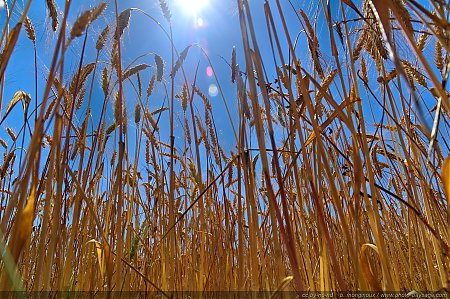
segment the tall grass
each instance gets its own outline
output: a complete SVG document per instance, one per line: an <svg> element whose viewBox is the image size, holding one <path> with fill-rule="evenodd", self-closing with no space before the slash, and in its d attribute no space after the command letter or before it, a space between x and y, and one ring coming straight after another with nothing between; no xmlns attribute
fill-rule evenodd
<svg viewBox="0 0 450 299"><path fill-rule="evenodd" d="M69 11L77 10L77 2L69 0L59 9L53 1L45 1L54 35L54 53L45 80L40 83L37 62L36 30L27 15L31 0L19 15L15 0L5 8L7 19L1 35L0 73L3 135L3 163L0 169L1 289L36 291L157 291L168 298L173 291L266 291L275 296L280 291L450 291L450 221L449 132L448 74L450 69L448 3L432 0L425 6L413 0L365 1L360 5L348 0L337 1L338 10L328 1L318 1L318 7L289 8L290 1L268 1L254 6L264 11L267 39L257 39L248 0L236 0L243 44L233 46L229 75L235 85L239 111L234 115L228 105L232 99L217 82L236 147L230 152L224 151L216 120L220 112L200 88L196 74L187 74L184 65L192 51L199 51L209 63L206 52L190 44L181 51L174 46L170 3L159 0L164 23L158 23L159 17L132 7L119 12L117 1L101 2L81 13L73 23L69 22ZM165 36L170 59L154 53L144 55L128 66L124 62L123 34L128 30L133 15L142 15ZM35 90L11 91L6 78L22 27L33 44L35 58L30 60L34 73ZM17 133L3 125L18 111L22 102L24 119ZM80 47L76 70L68 76L71 47ZM95 91L102 90L100 117L91 117ZM150 109L155 89L167 94L157 110ZM107 11L114 12L112 20L96 33ZM288 22L284 14L294 12L297 18L294 24ZM95 56L90 58L87 50L95 47ZM292 28L300 28L297 36L291 36ZM3 95L16 92L11 101ZM266 75L266 69L276 70L276 74ZM113 124L108 116L113 106ZM177 120L184 128L177 132Z"/></svg>

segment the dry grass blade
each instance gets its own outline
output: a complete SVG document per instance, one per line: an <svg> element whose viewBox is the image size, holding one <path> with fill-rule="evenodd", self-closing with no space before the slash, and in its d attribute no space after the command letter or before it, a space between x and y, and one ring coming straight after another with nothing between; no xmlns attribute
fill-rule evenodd
<svg viewBox="0 0 450 299"><path fill-rule="evenodd" d="M423 51L426 45L427 41L428 40L430 35L426 33L422 33L419 38L417 42L417 47L420 51L424 52Z"/></svg>
<svg viewBox="0 0 450 299"><path fill-rule="evenodd" d="M311 57L314 63L314 68L320 78L323 78L324 74L323 69L320 62L320 53L319 42L316 35L315 31L312 26L307 16L303 10L300 10L300 13L304 21L306 26L306 30L308 34L308 46L310 51Z"/></svg>
<svg viewBox="0 0 450 299"><path fill-rule="evenodd" d="M110 31L110 28L108 24L102 31L98 38L96 43L96 47L97 51L101 51L103 48L106 42L108 35Z"/></svg>
<svg viewBox="0 0 450 299"><path fill-rule="evenodd" d="M56 5L54 0L46 0L46 4L49 11L49 15L50 15L52 22L52 27L53 31L56 31L59 23L58 19L58 15Z"/></svg>
<svg viewBox="0 0 450 299"><path fill-rule="evenodd" d="M104 250L102 250L101 245L99 242L94 239L91 240L86 243L93 243L95 246L95 251L97 256L99 269L102 281L104 281L105 275L105 270L106 266L105 261L105 257Z"/></svg>
<svg viewBox="0 0 450 299"><path fill-rule="evenodd" d="M28 17L26 17L24 23L25 28L28 38L32 41L35 46L36 43L36 36L35 29L31 21Z"/></svg>
<svg viewBox="0 0 450 299"><path fill-rule="evenodd" d="M272 294L270 298L273 299L275 299L281 297L281 293L289 284L293 279L295 277L291 276L287 276L282 280L280 284L277 288L275 292Z"/></svg>
<svg viewBox="0 0 450 299"><path fill-rule="evenodd" d="M173 67L171 72L170 75L171 78L174 78L177 72L182 65L187 56L189 50L191 46L189 45L181 52L178 59Z"/></svg>
<svg viewBox="0 0 450 299"><path fill-rule="evenodd" d="M364 0L363 3L363 7L365 24L357 41L353 53L356 59L359 57L360 50L364 49L368 52L376 64L377 70L381 70L381 65L384 59L388 59L388 53L384 44L381 32L382 28L376 19L376 12L373 7L371 0Z"/></svg>
<svg viewBox="0 0 450 299"><path fill-rule="evenodd" d="M409 62L405 60L400 61L402 62L405 72L407 76L410 80L414 79L416 82L426 88L428 87L425 77L422 73L418 70Z"/></svg>
<svg viewBox="0 0 450 299"><path fill-rule="evenodd" d="M161 10L166 21L170 23L171 21L171 13L169 9L166 1L164 0L159 0Z"/></svg>
<svg viewBox="0 0 450 299"><path fill-rule="evenodd" d="M169 111L169 108L167 107L161 107L161 108L154 110L156 111L151 112L151 115L155 115L160 114L165 111Z"/></svg>
<svg viewBox="0 0 450 299"><path fill-rule="evenodd" d="M82 35L89 25L96 19L100 16L102 12L106 9L107 5L107 4L103 2L94 8L86 11L79 16L75 22L70 33L70 39L73 39Z"/></svg>
<svg viewBox="0 0 450 299"><path fill-rule="evenodd" d="M115 122L109 126L106 130L106 136L110 135L116 128L117 130L117 126L118 127L116 123Z"/></svg>
<svg viewBox="0 0 450 299"><path fill-rule="evenodd" d="M343 2L350 7L360 16L362 16L361 12L359 10L352 0L342 0L342 2Z"/></svg>
<svg viewBox="0 0 450 299"><path fill-rule="evenodd" d="M381 32L384 32L386 36L390 36L390 21L389 19L390 15L389 10L389 6L385 5L382 0L367 0L368 4L377 21L379 22L378 26L379 26ZM399 2L395 0L391 2Z"/></svg>
<svg viewBox="0 0 450 299"><path fill-rule="evenodd" d="M146 64L139 64L125 71L122 76L122 80L125 80L130 77L150 67L150 65Z"/></svg>
<svg viewBox="0 0 450 299"><path fill-rule="evenodd" d="M441 174L445 192L447 196L447 198L450 198L450 156L448 157L447 157L442 166Z"/></svg>
<svg viewBox="0 0 450 299"><path fill-rule="evenodd" d="M375 277L370 268L369 263L367 260L366 253L367 249L369 248L373 249L378 254L378 250L376 246L372 244L363 244L360 251L359 256L359 260L361 264L362 271L367 282L370 286L373 291L382 291L382 288L379 283L377 278Z"/></svg>
<svg viewBox="0 0 450 299"><path fill-rule="evenodd" d="M212 111L212 107L208 98L197 86L194 86L194 90L197 95L202 99L206 110Z"/></svg>
<svg viewBox="0 0 450 299"><path fill-rule="evenodd" d="M232 74L231 79L232 83L235 83L237 76L237 70L236 53L236 49L233 45L232 55L231 64L231 70Z"/></svg>
<svg viewBox="0 0 450 299"><path fill-rule="evenodd" d="M164 72L164 62L162 58L157 54L155 54L155 57L154 57L156 65L156 72L157 70L156 76L156 80L159 82L161 82L163 78Z"/></svg>
<svg viewBox="0 0 450 299"><path fill-rule="evenodd" d="M338 117L342 116L343 114L343 110L347 108L349 106L360 100L356 99L349 98L344 101L338 106L336 108L330 115L317 129L318 132L321 132L328 126ZM309 136L305 142L305 146L309 145L313 140L317 137L315 132L313 131L310 136ZM319 91L323 94L325 94L325 91L319 86L318 85ZM315 80L313 82L316 84Z"/></svg>
<svg viewBox="0 0 450 299"><path fill-rule="evenodd" d="M120 40L121 36L122 36L125 29L129 26L131 14L131 9L127 9L123 11L122 11L119 16L117 26L116 24L116 29L114 37L116 42Z"/></svg>
<svg viewBox="0 0 450 299"><path fill-rule="evenodd" d="M363 79L367 82L368 81L368 77L366 61L365 61L364 57L361 57L360 63L361 69L361 75Z"/></svg>
<svg viewBox="0 0 450 299"><path fill-rule="evenodd" d="M10 128L6 128L8 134L13 142L15 142L17 139L17 137L13 130Z"/></svg>
<svg viewBox="0 0 450 299"><path fill-rule="evenodd" d="M12 54L14 48L18 39L19 35L22 25L23 24L19 22L11 31L8 36L6 43L2 52L0 55L0 83L2 79L3 81L5 71L8 63Z"/></svg>
<svg viewBox="0 0 450 299"><path fill-rule="evenodd" d="M321 88L323 91L327 91L328 90L330 85L333 81L337 73L337 70L332 70L323 80ZM317 93L316 102L319 103L324 96L324 94L320 91ZM364 70L363 63L364 59L361 60L362 68L362 72L364 73L363 68Z"/></svg>
<svg viewBox="0 0 450 299"><path fill-rule="evenodd" d="M69 87L69 93L74 94L79 91L83 87L86 82L88 77L91 73L95 67L95 63L89 63L82 67L79 73L75 74L73 78Z"/></svg>
<svg viewBox="0 0 450 299"><path fill-rule="evenodd" d="M140 123L141 117L141 106L138 104L136 104L135 109L135 123L138 124Z"/></svg>
<svg viewBox="0 0 450 299"><path fill-rule="evenodd" d="M4 235L0 231L0 249L3 254L2 254L0 258L4 265L3 272L3 276L5 280L8 278L4 277L7 275L9 279L8 286L12 287L12 290L16 292L26 292L22 284L21 278L17 272L17 267L10 252L9 251L6 244L4 240L5 239ZM18 297L25 298L25 296L20 296Z"/></svg>
<svg viewBox="0 0 450 299"><path fill-rule="evenodd" d="M6 149L7 149L8 145L7 144L4 140L0 138L0 145Z"/></svg>
<svg viewBox="0 0 450 299"><path fill-rule="evenodd" d="M186 113L187 108L189 100L190 100L189 92L187 84L184 84L182 90L181 95L179 95L175 96L181 100L181 105L184 113Z"/></svg>
<svg viewBox="0 0 450 299"><path fill-rule="evenodd" d="M147 88L147 99L152 93L154 88L156 77L155 75L152 75L151 80L150 78L149 84Z"/></svg>
<svg viewBox="0 0 450 299"><path fill-rule="evenodd" d="M442 44L438 41L436 41L435 50L435 63L437 68L441 71L443 70L444 65L444 61L442 51Z"/></svg>
<svg viewBox="0 0 450 299"><path fill-rule="evenodd" d="M444 191L446 195L447 199L447 219L450 219L450 156L445 159L445 160L442 166L441 173L443 183L444 187ZM450 243L450 225L447 225L447 238L449 245ZM447 282L447 288L449 288L450 287L450 283L448 280ZM450 253L447 250L447 257Z"/></svg>
<svg viewBox="0 0 450 299"><path fill-rule="evenodd" d="M105 98L108 94L109 84L108 72L107 68L104 68L102 72L102 89L105 96Z"/></svg>
<svg viewBox="0 0 450 299"><path fill-rule="evenodd" d="M14 246L11 251L12 254L16 262L18 261L20 253L21 253L28 238L30 237L32 230L34 218L34 212L36 200L35 199L36 192L33 188L30 194L25 207L21 212L18 230L19 233L16 240L15 238L13 242Z"/></svg>
<svg viewBox="0 0 450 299"><path fill-rule="evenodd" d="M147 110L145 110L144 113L144 118L149 122L152 127L152 129L150 129L147 127L148 132L159 131L159 129L157 121L153 118L152 113L151 113Z"/></svg>
<svg viewBox="0 0 450 299"><path fill-rule="evenodd" d="M173 225L173 226L169 227L167 231L164 234L161 239L164 239L188 213L195 205L215 183L218 180L225 174L229 167L232 167L233 164L238 157L239 156L235 156L234 158L229 161L220 174L215 177L200 193L192 202L186 209L185 211L181 213Z"/></svg>
<svg viewBox="0 0 450 299"><path fill-rule="evenodd" d="M410 34L413 34L414 30L411 20L412 20L412 18L409 12L405 6L405 4L404 0L392 0L391 2L392 4L399 13L400 17L400 21L404 23L405 24L405 28L409 31Z"/></svg>
<svg viewBox="0 0 450 299"><path fill-rule="evenodd" d="M5 113L1 121L0 120L0 124L2 124L12 110L19 101L22 100L24 109L25 110L27 109L28 105L31 101L31 95L20 90L16 92L13 97L9 103Z"/></svg>
<svg viewBox="0 0 450 299"><path fill-rule="evenodd" d="M4 160L2 165L0 169L0 178L3 179L4 179L7 174L8 171L10 166L11 166L12 162L15 158L15 154L14 152L10 152L4 156Z"/></svg>

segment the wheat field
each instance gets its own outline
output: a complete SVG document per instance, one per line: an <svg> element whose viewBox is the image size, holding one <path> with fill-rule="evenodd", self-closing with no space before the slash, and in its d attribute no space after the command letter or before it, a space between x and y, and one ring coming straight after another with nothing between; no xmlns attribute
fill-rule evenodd
<svg viewBox="0 0 450 299"><path fill-rule="evenodd" d="M196 62L191 53L200 53L204 62L211 58L195 44L175 47L171 1L155 0L160 11L146 11L131 7L119 10L118 1L96 2L86 11L79 8L81 2L45 0L46 24L52 49L44 49L36 40L45 33L36 31L35 20L28 17L32 0L4 2L0 62L1 148L4 157L0 169L0 291L53 292L81 291L115 293L138 291L144 296L174 297L186 290L210 298L214 291L229 292L245 291L262 292L264 297L293 296L298 292L331 292L340 291L405 292L412 296L428 292L445 298L450 290L450 223L449 95L447 83L450 69L450 4L442 0L341 0L331 1L318 0L315 9L299 0L295 7L289 0L257 1L250 6L247 0L234 0L240 29L240 44L229 45L229 65L222 74L232 83L233 90L223 90L221 81L217 80L219 96L214 102L197 81L197 73L184 65ZM142 17L165 38L166 53L149 52L130 63L124 41L136 16ZM31 90L12 90L9 79L20 49L17 45L25 36L35 52L23 57L30 70L19 79L33 82ZM267 39L256 34L252 17L256 8L264 13L265 23L256 25L267 34ZM225 149L218 117L226 120L230 129L226 137L234 146ZM42 74L41 55L48 55L47 73ZM284 16L288 13L296 15L295 23ZM8 126L14 118L19 122L15 129ZM237 109L230 107L231 101L237 101ZM267 67L276 74L267 76Z"/></svg>

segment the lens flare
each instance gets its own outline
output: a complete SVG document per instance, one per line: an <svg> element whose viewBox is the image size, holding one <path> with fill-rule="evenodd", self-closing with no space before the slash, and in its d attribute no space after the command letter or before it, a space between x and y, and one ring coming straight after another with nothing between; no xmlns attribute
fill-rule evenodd
<svg viewBox="0 0 450 299"><path fill-rule="evenodd" d="M211 97L216 97L218 95L219 91L217 85L213 84L210 84L209 89L208 87L208 92Z"/></svg>
<svg viewBox="0 0 450 299"><path fill-rule="evenodd" d="M206 73L208 77L212 77L213 75L213 70L211 66L208 66L206 70Z"/></svg>
<svg viewBox="0 0 450 299"><path fill-rule="evenodd" d="M178 0L178 5L182 8L185 13L193 15L197 15L205 8L209 1L210 0Z"/></svg>

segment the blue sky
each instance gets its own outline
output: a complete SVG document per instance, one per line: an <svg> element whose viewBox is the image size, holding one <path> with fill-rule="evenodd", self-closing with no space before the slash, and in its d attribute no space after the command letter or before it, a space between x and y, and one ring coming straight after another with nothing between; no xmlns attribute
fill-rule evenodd
<svg viewBox="0 0 450 299"><path fill-rule="evenodd" d="M198 44L208 53L227 102L233 115L237 110L236 87L231 84L231 72L225 60L230 63L232 47L236 46L239 63L244 70L244 61L241 50L242 46L236 1L222 0L202 0L205 5L197 11L187 10L186 0L168 0L168 4L172 14L174 38L178 51L182 51L187 45ZM153 56L147 54L155 52L166 60L166 66L170 65L170 54L168 41L158 26L142 14L133 11L130 24L123 37L123 63L124 67L141 55L147 55L136 62L154 65ZM192 47L184 66L190 83L192 84L196 65L200 63L199 74L197 82L206 95L210 91L210 99L213 104L213 111L217 112L215 116L216 125L222 135L221 142L226 152L233 150L235 144L228 116L226 116L222 99L215 88L218 84L208 68L209 64L200 50L196 47ZM15 92L20 89L31 94L34 102L34 73L32 44L26 37L26 33L22 32L6 73L4 96L1 110L5 111L7 104ZM56 34L52 32L44 1L33 1L28 15L37 31L37 38L39 93L38 98L40 102L47 73L47 69L51 62ZM114 6L113 1L103 16L90 26L87 51L84 63L92 62L95 57L95 41L106 23L111 23L114 18ZM140 8L161 22L167 30L168 25L162 16L158 0L139 1L132 0L130 1L119 1L120 10L132 7ZM65 77L68 82L78 68L79 55L83 39L79 38L74 41L65 58ZM251 0L250 3L258 36L262 42L266 40L266 31L262 0ZM97 5L100 1L73 1L68 24L72 24L83 11ZM13 112L14 117L10 117L4 122L4 127L9 127L18 132L22 124L22 110L17 106ZM294 25L290 28L294 37L302 27L286 1L282 1L288 22ZM159 108L165 95L163 88L157 88L150 102L150 110ZM11 25L16 23L25 4L25 0L19 0L13 14ZM93 92L100 97L98 101L93 101L93 115L95 119L96 108L100 109L102 91L98 88ZM136 101L132 92L127 95L130 120ZM176 92L180 91L183 83L182 76L176 78ZM276 78L273 66L266 65L270 79ZM64 7L64 1L56 0L60 14ZM0 25L4 26L5 10L1 9ZM270 46L261 47L264 55L270 55ZM153 70L149 69L143 76L143 85ZM109 60L109 54L104 51L101 59ZM110 112L106 119L113 123L113 116ZM97 80L100 80L100 75L97 71ZM1 132L0 137L8 137ZM310 10L315 5L309 5ZM166 73L170 71L167 66Z"/></svg>
<svg viewBox="0 0 450 299"><path fill-rule="evenodd" d="M228 0L200 0L206 3L204 7L196 11L189 10L185 4L191 0L167 0L172 15L175 44L179 52L189 45L199 45L208 53L219 82L211 74L210 65L198 47L192 47L184 64L189 83L193 82L195 68L199 62L199 73L197 84L206 95L211 90L210 97L220 141L226 154L234 149L235 143L230 124L221 96L217 95L214 87L220 84L226 101L231 111L234 122L237 126L237 104L236 87L231 82L231 70L225 61L230 62L232 47L236 46L239 65L243 71L246 65L242 54L242 43L236 1ZM160 28L147 17L133 10L130 23L122 38L123 56L123 65L146 63L154 66L154 53L161 55L166 62L166 81L170 70L170 44ZM2 108L4 113L7 104L17 90L22 90L31 94L34 102L34 73L32 44L23 30L7 70ZM56 34L52 32L44 1L34 1L31 6L29 16L37 30L38 74L38 101L40 101L47 74L47 68L51 62ZM269 80L274 80L276 76L270 46L268 42L263 6L264 0L249 0L256 31ZM92 62L95 58L95 44L98 35L107 23L114 23L114 2L111 2L103 16L92 24L89 30L87 51L84 63ZM168 30L168 25L161 13L158 0L129 0L119 1L120 11L132 7L140 8L160 22ZM67 83L71 78L78 68L79 57L83 39L80 37L74 41L66 56L64 74ZM302 27L294 11L290 6L289 1L280 1L289 27L291 37L297 36ZM0 138L9 139L4 128L9 127L18 133L23 123L22 109L17 105L10 117L6 120L0 133ZM316 12L323 21L323 13L319 0L308 2L291 1L297 11L302 7L313 22ZM332 65L333 61L328 46L328 30L320 20L317 27L323 59ZM81 1L72 1L69 19L70 26L84 10L97 5L100 1ZM100 88L100 69L95 77L98 83L95 88L92 114L95 121L104 96ZM303 32L297 46L297 56L301 59L303 66L310 67L311 63ZM156 89L149 102L150 111L160 108L166 95L161 83ZM130 128L134 125L132 120L136 97L131 86L126 85L126 95ZM11 24L16 24L26 0L18 0L13 16ZM142 72L142 82L145 87L155 68L151 68ZM278 17L275 1L269 1L280 32L282 27ZM168 143L168 120L161 128L162 140ZM183 82L180 72L175 81L175 93L180 92ZM111 101L106 118L109 126L114 120ZM332 15L340 15L338 1L332 1ZM104 49L100 59L109 62L109 53ZM3 8L0 12L0 25L4 26L5 12ZM64 1L56 0L60 13L64 7ZM283 49L287 52L287 44L279 31ZM181 107L178 102L176 108L177 115L181 117ZM176 122L177 130L182 133L182 125ZM81 107L80 116L85 112L85 107ZM133 62L139 56L143 57Z"/></svg>

